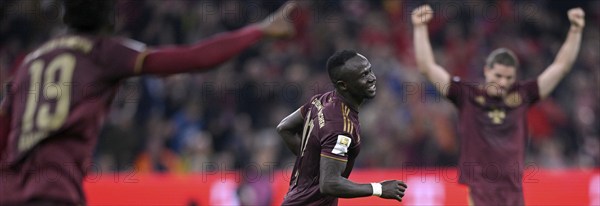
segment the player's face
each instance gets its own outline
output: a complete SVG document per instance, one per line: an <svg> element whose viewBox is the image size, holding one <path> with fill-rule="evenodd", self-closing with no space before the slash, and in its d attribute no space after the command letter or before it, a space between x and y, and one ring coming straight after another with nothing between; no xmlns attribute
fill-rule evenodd
<svg viewBox="0 0 600 206"><path fill-rule="evenodd" d="M500 64L494 64L491 68L486 66L484 69L484 73L486 81L486 89L488 93L493 96L504 96L507 90L512 86L515 81L516 77L516 68L512 66L508 66Z"/></svg>
<svg viewBox="0 0 600 206"><path fill-rule="evenodd" d="M348 89L351 94L356 97L363 99L370 99L376 97L376 77L371 68L370 62L362 55L358 54L358 56L352 58L347 61L346 64L350 72L348 84Z"/></svg>

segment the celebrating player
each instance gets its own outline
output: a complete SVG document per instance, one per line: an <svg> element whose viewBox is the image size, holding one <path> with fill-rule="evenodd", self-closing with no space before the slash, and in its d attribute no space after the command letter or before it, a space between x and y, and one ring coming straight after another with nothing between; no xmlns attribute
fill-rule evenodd
<svg viewBox="0 0 600 206"><path fill-rule="evenodd" d="M434 84L439 92L450 100L459 109L459 132L462 139L459 163L460 175L459 181L469 187L470 202L475 205L524 205L524 199L522 187L524 148L525 139L527 135L526 116L527 110L533 103L548 96L560 81L570 70L577 56L580 46L584 24L584 11L580 8L575 8L568 11L568 17L571 23L566 39L552 64L536 79L525 81L517 81L516 71L519 66L518 61L512 51L502 48L494 50L487 58L483 69L486 83L482 86L478 86L461 81L458 77L451 78L447 71L435 63L428 35L427 24L432 18L433 12L429 5L423 5L414 10L412 14L412 21L414 28L414 43L417 65L420 71L430 82Z"/></svg>
<svg viewBox="0 0 600 206"><path fill-rule="evenodd" d="M327 60L327 68L330 79L334 85L335 90L315 96L300 108L282 120L277 129L287 146L297 157L293 170L289 190L282 205L337 205L337 197L347 198L362 197L375 195L383 198L401 201L407 186L404 182L396 180L385 181L380 183L358 184L347 179L351 172L355 159L359 152L361 141L358 114L359 108L364 101L375 97L376 91L376 77L372 71L370 62L362 55L354 51L345 50L336 53Z"/></svg>
<svg viewBox="0 0 600 206"><path fill-rule="evenodd" d="M286 18L295 6L292 2L263 21L232 32L223 33L210 39L185 47L175 47L167 49L146 49L143 44L127 39L110 36L110 13L114 6L114 1L106 0L65 0L65 13L63 19L69 28L69 33L50 40L28 55L16 73L11 87L0 108L0 205L86 205L85 196L82 190L82 182L98 137L98 131L110 105L120 81L128 77L145 74L170 74L206 70L228 60L255 43L264 36L279 37L291 35L294 31L293 26Z"/></svg>

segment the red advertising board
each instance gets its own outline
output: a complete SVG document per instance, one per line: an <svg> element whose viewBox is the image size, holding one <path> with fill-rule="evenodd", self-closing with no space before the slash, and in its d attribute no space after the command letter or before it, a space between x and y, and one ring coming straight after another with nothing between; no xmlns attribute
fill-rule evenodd
<svg viewBox="0 0 600 206"><path fill-rule="evenodd" d="M263 175L254 173L235 172L231 171L199 173L190 175L168 174L163 175L126 173L104 174L100 173L90 174L86 179L84 185L90 205L188 205L193 202L199 205L235 205L239 203L238 196L238 185L245 181L260 181L270 186L272 190L271 204L279 206L288 188L289 171L279 171L275 170ZM389 179L400 179L406 182L409 186L403 201L401 205L467 205L467 188L457 183L457 169L449 168L421 169L385 170L355 170L349 178L354 181L366 183ZM600 205L600 170L536 170L526 170L524 181L524 192L527 205ZM340 199L339 205L399 205L392 200L386 200L375 197Z"/></svg>

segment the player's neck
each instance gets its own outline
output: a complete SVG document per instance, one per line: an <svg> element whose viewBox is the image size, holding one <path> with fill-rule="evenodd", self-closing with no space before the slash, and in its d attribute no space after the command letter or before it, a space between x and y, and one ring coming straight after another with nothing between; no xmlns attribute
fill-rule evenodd
<svg viewBox="0 0 600 206"><path fill-rule="evenodd" d="M335 92L340 99L344 102L352 109L357 112L358 112L360 107L364 101L365 100L358 100L352 97L352 95L348 93L344 92L342 92L336 89Z"/></svg>

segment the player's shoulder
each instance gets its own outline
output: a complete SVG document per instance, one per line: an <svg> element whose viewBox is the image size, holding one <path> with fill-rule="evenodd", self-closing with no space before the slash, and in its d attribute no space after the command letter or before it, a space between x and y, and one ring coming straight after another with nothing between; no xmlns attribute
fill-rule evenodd
<svg viewBox="0 0 600 206"><path fill-rule="evenodd" d="M125 49L127 50L142 51L146 49L146 45L138 41L124 37L107 35L97 35L75 34L63 34L55 37L45 42L28 54L25 58L25 62L29 62L31 60L39 58L45 55L56 51L69 50L85 54L94 53L111 53L117 50L121 50Z"/></svg>
<svg viewBox="0 0 600 206"><path fill-rule="evenodd" d="M24 62L26 63L31 61L35 59L42 58L47 55L67 50L84 53L89 53L95 47L95 43L94 39L89 36L75 35L61 35L53 38L45 42L31 52L25 57Z"/></svg>
<svg viewBox="0 0 600 206"><path fill-rule="evenodd" d="M334 92L329 92L322 96L321 101L323 104L323 114L329 119L333 120L337 120L343 116L343 112L347 107L340 99L336 97Z"/></svg>
<svg viewBox="0 0 600 206"><path fill-rule="evenodd" d="M143 43L132 39L119 36L101 36L97 38L97 45L98 45L100 49L105 49L109 50L116 49L125 49L140 52L144 51L146 49L146 45Z"/></svg>
<svg viewBox="0 0 600 206"><path fill-rule="evenodd" d="M327 93L322 93L312 96L305 106L307 105L311 108L313 108L318 111L320 111L322 112L330 99L329 97L331 92L325 92Z"/></svg>
<svg viewBox="0 0 600 206"><path fill-rule="evenodd" d="M351 119L351 115L352 109L345 103L340 99L335 97L331 97L324 105L323 112L324 121L325 123L324 128L330 132L337 133L344 133L351 134L354 127L356 127Z"/></svg>
<svg viewBox="0 0 600 206"><path fill-rule="evenodd" d="M130 49L140 52L146 49L146 45L144 43L128 38L118 37L116 37L113 39L122 45Z"/></svg>
<svg viewBox="0 0 600 206"><path fill-rule="evenodd" d="M539 86L537 80L538 79L528 79L526 80L517 81L514 85L509 93L509 97L510 95L514 95L510 97L518 98L523 97L528 100L529 104L535 102L540 99L539 94ZM517 94L521 95L519 96L513 96Z"/></svg>
<svg viewBox="0 0 600 206"><path fill-rule="evenodd" d="M451 96L458 96L467 97L471 94L479 93L483 92L485 85L478 81L468 80L462 79L461 77L457 76L453 76L451 79L450 84L448 88L448 95Z"/></svg>
<svg viewBox="0 0 600 206"><path fill-rule="evenodd" d="M526 93L530 90L532 90L532 88L537 90L538 87L536 79L527 79L525 80L519 80L514 83L511 87L509 91L509 93Z"/></svg>
<svg viewBox="0 0 600 206"><path fill-rule="evenodd" d="M479 82L478 81L466 80L458 76L453 76L451 79L450 84L453 86L457 86L461 88L474 89L478 89L480 85L481 86Z"/></svg>

